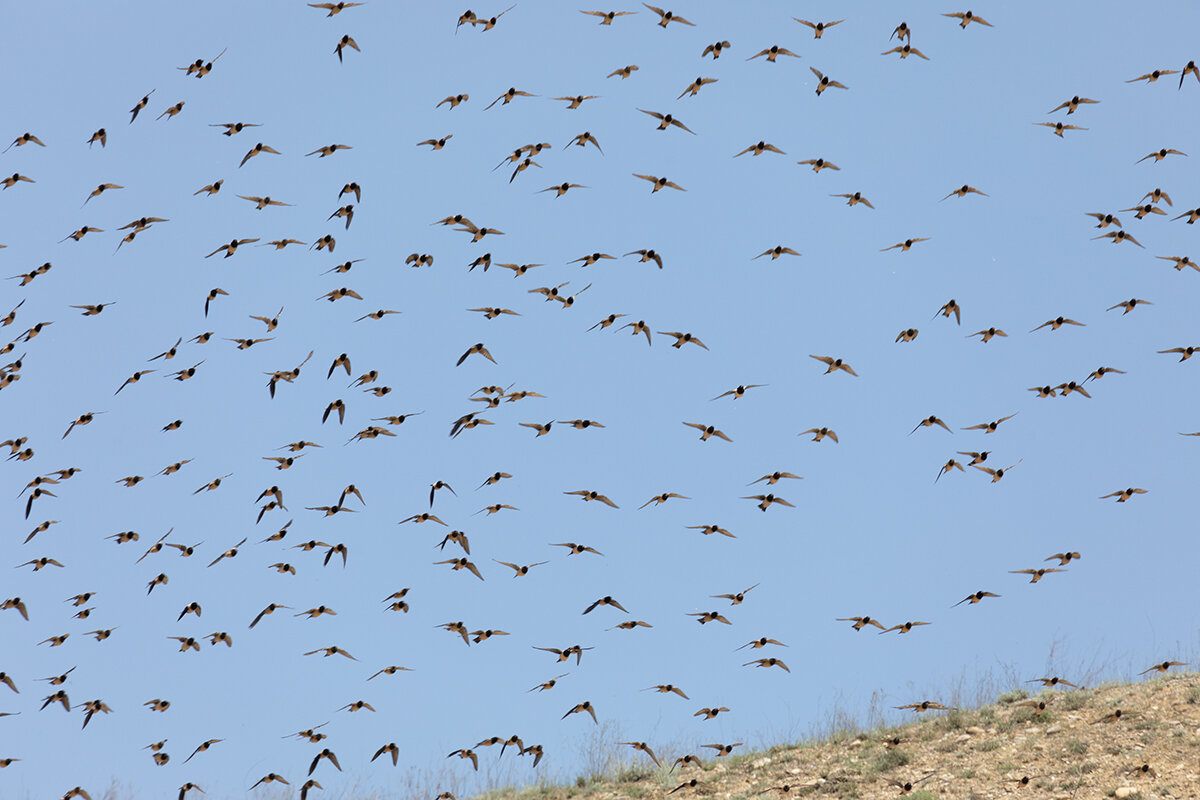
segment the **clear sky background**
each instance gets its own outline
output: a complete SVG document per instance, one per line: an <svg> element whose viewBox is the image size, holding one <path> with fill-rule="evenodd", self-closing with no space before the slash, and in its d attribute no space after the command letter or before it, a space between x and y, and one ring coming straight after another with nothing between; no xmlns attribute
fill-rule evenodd
<svg viewBox="0 0 1200 800"><path fill-rule="evenodd" d="M457 5L373 1L330 18L302 3L17 3L7 9L1 135L42 139L0 154L0 173L33 177L0 193L0 263L5 277L53 264L27 286L0 285L0 314L23 301L4 343L41 321L54 323L0 360L24 357L19 379L0 392L0 439L27 436L33 459L4 461L6 562L0 598L22 597L31 619L0 611L0 666L21 690L1 692L0 756L23 759L0 773L0 797L49 798L80 784L98 797L116 776L135 797L163 797L192 780L212 798L234 797L271 771L300 786L312 757L327 744L345 771L317 767L325 798L407 795L406 779L431 793L586 772L598 725L565 711L588 699L610 738L681 754L715 741L767 746L821 728L837 708L864 719L874 693L884 706L947 698L982 675L1129 678L1154 662L1197 654L1195 491L1197 362L1155 352L1200 343L1196 314L1200 275L1156 256L1200 256L1200 228L1170 218L1200 204L1197 78L1126 82L1199 56L1200 9L1183 3L1093 4L998 3L975 9L995 27L960 26L928 3L684 3L672 9L696 24L660 27L645 6L607 26L557 1L522 0L491 29L456 25ZM1087 213L1126 210L1158 186L1174 199L1167 216L1117 215L1143 247L1104 239ZM446 753L513 732L546 750L541 764L480 747L480 773ZM81 730L82 713L39 706L55 688L38 680L74 668L64 688L74 706L98 697L113 709ZM203 256L234 238L314 240L333 234L336 252L245 245L230 259ZM993 467L1018 466L997 483L973 468L934 478L956 451L990 450ZM463 554L435 547L452 528L466 531L482 580L433 562ZM1038 399L1027 387L1082 380L1101 365L1128 371L1085 384L1091 395ZM29 480L71 466L83 469L24 514ZM911 634L856 632L834 618L867 614L889 624L931 621ZM1035 585L1013 573L1066 550L1084 557ZM542 393L486 411L468 398L489 384ZM493 168L519 145L551 142L524 174ZM880 55L903 19L927 60ZM458 213L505 234L480 241L432 222ZM418 412L384 438L346 443L374 418ZM435 626L456 621L510 633L474 646ZM588 328L613 312L650 324L653 344L627 330ZM262 459L298 439L316 442L287 472ZM349 230L332 214L347 181L363 187ZM234 643L182 654L173 639L221 631ZM309 539L349 547L348 566L295 548ZM429 485L447 480L432 509L450 527L396 523L429 508ZM266 372L291 369L314 350L300 377L268 397ZM143 215L167 218L120 248L118 227ZM332 505L349 482L364 496L330 519L305 507ZM557 423L545 437L517 424L579 418L605 424L582 431ZM380 398L347 385L372 368L392 391ZM287 506L256 521L262 489L279 485ZM134 563L169 528L171 542L198 546L190 559L170 548ZM772 489L795 505L761 512L745 496ZM579 299L568 309L529 290L563 284ZM591 646L578 666L532 648ZM661 130L639 108L675 115L693 131ZM448 437L452 421L471 410L492 423ZM687 190L654 192L633 173L666 176ZM662 331L692 332L708 346L673 349ZM845 21L817 39L792 17ZM176 69L227 49L201 80ZM704 441L682 422L712 423L733 439ZM830 373L810 355L842 356L858 374ZM370 755L390 741L403 748L400 770ZM284 737L328 721L321 746ZM604 492L619 510L563 494L580 488ZM519 579L495 561L550 562ZM407 586L410 613L393 613L382 599ZM813 67L850 88L817 94ZM552 542L582 542L605 554L568 556ZM1034 124L1057 119L1085 127L1060 137ZM621 254L646 247L663 255L663 269ZM164 739L171 762L156 767L144 745ZM1097 498L1129 486L1148 489L1125 504ZM320 418L336 398L347 402L345 425ZM787 153L732 157L762 139ZM63 599L94 590L87 620ZM537 95L483 109L510 86ZM466 310L487 305L520 312L491 321ZM798 432L824 425L841 439L814 443ZM1059 314L1087 325L1029 332ZM984 344L966 335L993 325L1010 334ZM586 267L567 262L598 250L619 257ZM1153 302L1126 315L1105 308L1133 297ZM1016 413L993 434L960 429ZM227 139L211 123L261 123ZM962 324L935 314L952 297L962 307ZM817 173L795 162L820 156L841 167ZM801 56L746 59L775 43ZM585 185L560 198L537 191L564 181ZM679 685L691 699L640 690L658 683ZM777 469L805 478L746 487ZM694 97L676 98L697 77L718 78ZM740 384L765 384L740 399L713 397ZM1046 114L1076 94L1101 103ZM310 621L292 614L324 604L338 613ZM734 652L762 635L789 646ZM301 655L336 644L358 659ZM259 211L239 193L292 203ZM629 610L582 610L609 594ZM756 586L741 606L710 598ZM732 709L711 722L692 717L704 705ZM742 664L780 656L791 673ZM224 338L275 337L242 352ZM479 341L496 360L457 359ZM565 146L589 130L604 150ZM699 54L720 39L732 43L716 62ZM285 309L275 332L250 318ZM352 146L326 158L304 155L332 142ZM637 509L661 491L691 498ZM280 151L238 163L257 141ZM908 252L880 250L911 237L929 237ZM495 263L543 264L519 278ZM65 565L34 571L23 563L46 555ZM573 111L553 97L598 94ZM432 268L404 265L411 252L434 255ZM270 602L292 606L246 629ZM1192 154L1135 163L1160 147ZM1003 596L950 608L977 589ZM116 302L93 318L69 306ZM753 260L778 244L803 254ZM952 427L910 430L932 413ZM731 627L686 615L721 610ZM317 300L343 286L364 299ZM830 196L861 191L875 209ZM687 529L720 523L736 539ZM206 564L247 536L237 558ZM941 198L965 183L988 194ZM182 337L177 358L147 363ZM141 541L118 545L108 536L132 529ZM123 185L81 205L100 182ZM440 152L415 143L454 134ZM190 382L166 377L203 361ZM332 54L343 33L362 48ZM129 375L159 369L113 397ZM105 230L60 243L83 224ZM353 374L327 369L344 351ZM83 412L104 412L61 438ZM336 710L362 698L377 712ZM133 125L128 109L155 90ZM564 672L552 691L525 691ZM366 679L389 664L413 670ZM182 764L199 743L225 740ZM377 308L404 313L354 322ZM39 521L60 521L23 544ZM475 515L493 502L520 509ZM477 489L496 470L513 478ZM610 629L633 618L654 628ZM230 472L217 491L194 490ZM193 194L222 178L219 195ZM108 146L86 142L103 125ZM283 541L262 541L292 520ZM494 266L467 270L486 251ZM195 600L204 614L176 619ZM37 643L69 632L61 648ZM635 63L631 78L604 76Z"/></svg>

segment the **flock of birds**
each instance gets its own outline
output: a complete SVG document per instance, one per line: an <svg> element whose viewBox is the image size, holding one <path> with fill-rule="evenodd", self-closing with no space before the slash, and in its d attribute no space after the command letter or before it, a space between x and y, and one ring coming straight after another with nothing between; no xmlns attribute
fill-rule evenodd
<svg viewBox="0 0 1200 800"><path fill-rule="evenodd" d="M299 553L317 553L321 567L340 566L351 571L350 545L326 535L296 544L291 519L276 532L251 544L251 535L229 535L230 545L193 544L174 528L143 543L130 564L147 562L146 607L158 614L175 614L175 608L161 605L169 601L160 599L177 570L212 571L213 578L204 586L210 591L237 593L237 587L220 584L218 568L228 568L232 561L261 560L261 568L294 577L307 563L298 566L288 559ZM33 572L69 571L77 580L92 579L68 558L55 553L63 543L55 539L54 527L62 521L36 521L57 504L67 502L77 475L90 473L88 443L80 442L81 428L95 424L102 427L106 410L88 410L65 422L60 442L77 446L78 465L51 469L38 452L44 443L20 431L22 420L6 415L6 425L13 433L0 446L9 449L6 455L11 476L13 464L32 471L23 477L18 495L22 519L36 526L10 538L10 545L28 555L12 565ZM0 706L0 768L20 768L20 715L60 709L79 714L81 730L100 722L106 715L125 711L111 707L103 698L82 700L70 690L79 677L88 671L86 659L50 677L29 674L21 668L25 656L6 646L0 649L0 691L10 690ZM290 335L287 311L247 315L259 326L253 336L223 335L207 330L186 340L181 334L174 343L142 362L127 352L112 355L113 369L123 370L113 383L109 403L115 405L139 391L139 383L166 379L185 383L214 368L208 350L221 341L233 343L240 352ZM464 414L405 410L402 414L375 412L378 416L363 418L360 404L336 398L323 407L303 410L313 419L320 417L320 432L345 424L362 425L344 444L397 436L400 426L425 413L430 423L444 424L452 441L474 430L499 424L493 411L520 402L520 408L536 407L546 396L534 390L487 384L463 400L469 404ZM98 317L121 299L72 305L38 291L47 281L54 257L11 277L7 296L17 298L0 322L5 328L20 332L8 339L0 351L13 360L0 366L0 403L13 393L38 391L21 382L27 368L40 359L39 339L43 334L53 335L55 320L40 316L54 307L71 307L86 317ZM71 143L72 131L25 131L12 140L4 156L20 165L0 182L0 203L24 192L37 192L39 159L52 157L58 147L103 150L125 134L123 129L153 121L164 125L183 115L177 126L187 120L186 99L169 105L154 105L159 98L153 90L140 98L128 111L128 122L111 130L103 126ZM415 526L436 549L450 557L432 561L432 567L463 573L483 582L504 573L515 579L528 577L552 559L527 562L497 558L500 551L475 547L464 530L452 528L456 520L440 508L447 494L458 499L465 477L430 482L426 506L397 521ZM261 786L289 786L301 798L315 797L348 763L398 762L406 745L391 741L370 749L370 752L339 752L333 737L321 730L328 722L288 735L315 748L279 772L268 771L244 789L251 792ZM111 590L81 591L65 599L70 608L69 620L48 605L39 591L37 600L8 593L0 597L0 621L9 632L15 618L36 627L46 636L36 644L48 648L68 647L91 636L98 643L117 635L118 626L105 624L83 631L93 613L103 618L103 595ZM353 237L359 226L354 222L358 208L371 202L373 192L382 191L363 176L343 183L330 207L336 206L323 220L335 232L310 231L311 236L262 241L263 237L234 238L196 257L232 259L250 245L289 253L306 248L333 255L338 236ZM351 381L348 387L374 398L387 398L395 390L383 381L391 376L383 363L360 372L362 361L348 353L314 348L296 365L265 372L260 390L272 399L298 381L330 381L343 376ZM237 175L239 188L231 191L246 205L245 216L293 205L269 194L254 194L240 179L262 157L294 158L267 143L276 140L268 122L200 122L229 139L249 133L251 139L264 138L246 146L241 157L228 160L229 175ZM165 739L146 746L130 744L131 751L147 750L155 765L179 771L178 800L205 796L204 760L211 748L250 748L252 743L235 741L232 733L190 742L183 752L170 753ZM1125 224L1159 215L1190 225L1200 220L1200 207L1181 212L1163 188L1153 188L1134 205L1114 211L1084 212L1096 220L1097 239L1144 248ZM914 28L920 37L939 24L957 24L963 35L993 35L983 29L997 27L970 10L930 15L910 27L906 21L882 26L859 19L854 26L875 27L883 44L881 55L907 59L911 55L928 62L935 54L914 47ZM339 615L333 607L314 604L311 608L274 602L262 608L245 608L246 633L217 630L202 635L199 630L169 636L180 653L202 653L209 648L233 649L235 641L261 633L271 615L281 612L304 621ZM652 349L666 340L676 350L709 350L710 343L688 330L663 330L630 314L613 312L588 325L578 326L581 336L616 332L644 340ZM502 157L496 169L505 169L507 183L528 182L531 169L542 170L550 153L577 148L604 157L601 138L589 130L564 143L534 142L514 148ZM64 247L85 247L106 234L114 256L137 247L139 238L154 236L172 221L166 217L142 216L122 225L106 221L103 228L85 224L64 237L59 245ZM500 757L510 750L536 768L545 756L554 751L555 743L527 741L521 735L493 736L467 743L447 754L478 770L483 748L496 747ZM934 484L955 472L985 474L993 484L1005 478L1023 459L997 461L991 450L958 451L930 476ZM784 488L804 477L787 470L770 471L747 484L753 494L738 496L764 513L797 507ZM685 16L644 3L641 9L602 11L582 10L582 15L598 18L601 26L648 25L648 22L672 31L680 27L699 27ZM317 469L326 447L343 444L340 440L322 443L301 438L277 448L284 453L257 457L260 471L271 468L280 473L296 467ZM306 498L314 507L299 503L310 520L360 514L368 511L364 490L352 482L331 492L327 501ZM382 330L391 316L405 312L399 308L366 309L375 302L347 284L315 296L316 303L361 302L361 309L347 323L353 325L380 325ZM1027 388L1039 399L1078 395L1089 399L1101 380L1109 375L1125 375L1128 370L1099 365L1086 377ZM281 475L257 495L254 520L247 520L246 529L289 512L292 492ZM770 635L752 639L739 647L755 655L740 666L792 673L782 655L788 645ZM635 263L666 271L677 266L655 249L588 253L568 263L589 269L601 263L636 257ZM533 440L563 431L603 431L605 423L587 418L550 418L538 411L536 420L518 422ZM460 212L426 221L439 230L461 233L473 245L506 236L506 232L477 222ZM957 430L1002 438L1001 428L1020 412L964 426L951 426L944 418L931 414L917 422L910 435L936 427L953 434ZM616 595L581 601L582 615L620 612L628 618L609 629L632 631L655 625L630 614ZM1079 550L1047 553L1042 564L1008 571L1028 578L1030 583L1067 571L1067 567L1083 557ZM594 283L568 290L569 280L526 290L565 310L584 303ZM931 624L930 620L889 620L889 624L869 615L838 617L857 632L874 627L880 634L906 634ZM508 15L517 5L488 17L467 10L456 18L451 35L460 36L460 31L481 33L518 22ZM183 80L219 81L225 50L177 68L181 76L175 76L180 93L187 92ZM712 595L728 605L686 613L703 627L709 623L732 625L725 608L740 606L759 583L742 590ZM100 476L99 480L122 490L181 472L193 459L183 458L161 468L157 473ZM486 627L474 629L460 620L437 625L470 648L494 638L514 635L508 631ZM490 251L463 265L468 272L486 273L492 267L510 271L515 279L546 266L539 263L494 260ZM122 183L103 182L70 198L80 210L99 214L111 193L127 191ZM679 419L706 447L723 447L736 439L709 419ZM849 35L852 25L846 19L812 20L791 17L813 40ZM1130 82L1154 83L1169 76L1182 91L1190 77L1200 83L1200 70L1193 60L1175 69L1158 69L1130 79ZM220 286L191 299L188 314L198 314L202 306L201 320L218 319L224 299L232 294ZM330 142L295 156L294 169L303 169L309 160L353 158L354 145ZM822 366L824 374L841 380L856 379L860 374L845 356L821 353L807 354ZM554 648L530 642L533 649L549 654L551 663L581 667L584 654L596 647L573 644ZM741 42L735 43L745 60L779 63L804 56L777 44L755 51ZM497 366L504 363L504 354L483 342L468 345L453 366L462 368L483 360ZM676 114L638 107L636 110L653 119L657 130L669 135L697 134ZM356 9L367 2L307 3L326 17L353 24L357 15L370 12ZM679 54L679 58L698 56L706 60L703 70L721 73L719 61L736 45L725 39L706 45L700 52ZM481 104L470 93L457 91L429 104L449 117ZM683 176L630 173L633 178L650 184L650 194L661 190L689 191ZM1051 115L1065 111L1063 119L1085 119L1089 107L1101 101L1075 95L1050 110ZM706 98L721 79L702 75L686 85L678 96L664 101ZM361 663L362 679L373 689L376 680L411 670L398 664ZM337 62L348 65L363 50L351 34L330 38ZM567 557L604 558L604 553L594 545L574 541L556 541L549 544ZM707 402L746 403L745 399L769 384L741 383L710 398ZM585 503L594 502L615 509L623 507L599 489L563 487L560 491ZM465 310L491 322L532 313L524 307L520 310L490 304ZM361 662L351 651L357 648L335 645L297 652L299 656ZM786 151L763 139L725 157L787 157ZM195 203L220 201L228 197L223 178L197 188L193 195ZM539 183L534 194L550 193L555 200L589 189L591 186L567 180L542 188ZM512 86L483 107L484 112L539 96ZM591 700L562 704L561 721L576 716L600 723ZM815 94L821 96L828 89L853 92L853 88L810 66ZM658 492L636 506L638 510L681 503L693 498L675 491ZM388 612L410 613L410 588L399 588L381 599ZM801 251L782 244L748 255L747 260L801 258ZM946 318L943 324L961 327L964 308L953 298L941 305L932 316ZM1028 332L1045 335L1066 327L1085 327L1085 323L1060 315L1045 321ZM991 196L980 188L964 183L940 199L970 202ZM815 425L799 432L814 442L840 443L838 431L828 425ZM172 622L181 626L202 619L203 606L200 600L189 600ZM191 495L207 495L236 473L230 472L193 482ZM519 466L494 470L478 485L477 492L512 480ZM557 95L552 101L564 103L566 111L589 108L599 95ZM1173 147L1162 147L1140 159L1168 165L1188 154ZM1144 487L1118 487L1100 498L1122 504L1148 492ZM851 207L877 208L863 191L828 193ZM736 539L737 535L717 522L686 526L702 535ZM102 536L120 546L139 546L145 535L132 529ZM1185 255L1155 255L1178 271L1200 270L1200 265ZM64 787L61 799L100 800L96 787ZM348 258L325 271L348 283L356 264L364 259ZM816 173L843 169L823 157L811 157L796 162ZM453 133L431 137L416 143L433 151L453 149ZM986 343L1010 336L1005 330L990 326L964 335ZM501 501L485 505L473 513L485 516L512 514L521 509ZM659 766L662 763L651 744L637 739L622 743ZM1067 123L1063 120L1037 122L1061 138L1065 132L1087 131L1088 127ZM919 713L949 708L936 700L920 700L895 707ZM434 268L435 255L415 251L404 260L412 269ZM1122 317L1153 303L1136 297L1113 304L1108 311L1120 310ZM708 756L730 756L744 742L707 742ZM1200 344L1160 348L1157 353L1177 356L1184 362L1200 349ZM932 238L916 235L879 250L907 252ZM979 588L953 605L974 605L1002 595ZM643 689L690 700L690 695L673 683L660 683ZM595 77L619 82L632 78L640 67L631 63L606 75ZM378 710L366 699L354 699L331 712L354 712ZM729 712L728 706L703 706L691 716L707 721ZM668 766L683 770L699 767L702 758L697 754L682 755ZM169 551L182 558L200 557L184 566L155 567ZM171 707L170 698L148 698L143 704L151 712L167 713ZM907 345L918 340L919 329L907 326L895 336L895 345ZM556 688L567 672L536 684L527 692L540 694ZM1155 675L1186 664L1168 658L1145 671ZM685 792L702 784L702 778L683 778L669 793ZM1071 682L1055 676L1032 680L1046 687L1073 687ZM901 795L933 776L896 782ZM177 419L160 428L164 435L184 428L184 419ZM45 682L49 693L36 698L38 681ZM1096 722L1118 722L1121 712L1098 719ZM505 568L484 575L488 561ZM50 555L33 555L31 548L45 546ZM454 800L450 791L438 793L436 800ZM261 304L274 309L274 298L262 296ZM376 587L360 587L375 600ZM464 466L463 475L471 474L473 463ZM0 774L0 795L4 795L4 775ZM135 503L123 496L112 503ZM235 402L213 397L211 403ZM6 231L11 240L21 231ZM349 142L354 123L347 125ZM100 396L89 388L85 396ZM316 369L307 366L316 357ZM619 584L619 572L611 579Z"/></svg>

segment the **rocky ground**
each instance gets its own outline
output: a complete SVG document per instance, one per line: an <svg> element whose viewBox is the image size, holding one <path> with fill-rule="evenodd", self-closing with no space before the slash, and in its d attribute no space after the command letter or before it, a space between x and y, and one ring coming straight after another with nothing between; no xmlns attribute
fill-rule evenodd
<svg viewBox="0 0 1200 800"><path fill-rule="evenodd" d="M911 724L864 733L838 733L822 741L714 757L711 750L696 753L701 764L670 765L686 754L655 752L662 764L657 768L648 756L630 749L624 765L605 777L579 778L574 784L491 791L479 800L547 800L663 797L672 792L681 800L698 797L732 800L759 797L835 797L844 800L890 798L906 794L913 800L944 798L990 799L1010 796L1062 800L1077 798L1200 798L1200 673L1166 674L1140 683L1073 689L1061 686L1032 693L1014 691L979 709L917 711Z"/></svg>

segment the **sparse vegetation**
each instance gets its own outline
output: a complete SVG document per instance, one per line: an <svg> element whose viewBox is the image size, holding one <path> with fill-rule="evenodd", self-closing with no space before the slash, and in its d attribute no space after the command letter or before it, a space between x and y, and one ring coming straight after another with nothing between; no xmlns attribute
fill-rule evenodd
<svg viewBox="0 0 1200 800"><path fill-rule="evenodd" d="M698 785L681 789L676 800L713 796L733 800L764 797L770 788L789 784L791 794L852 800L892 796L897 790L888 784L934 775L906 796L912 800L934 800L985 794L1024 775L1040 776L1037 788L1064 796L1116 796L1117 789L1139 789L1126 780L1130 752L1155 763L1160 775L1152 791L1147 784L1126 798L1200 796L1200 787L1188 773L1161 765L1191 763L1200 739L1187 733L1200 725L1200 673L1181 673L1134 685L1116 684L1085 690L1043 692L1055 709L1034 717L1032 709L1011 707L1031 696L1022 690L1004 691L994 704L957 710L897 727L880 725L866 731L853 724L802 741L707 761L699 768L670 768L675 753L687 750L662 744L655 748L664 767L630 758L614 731L596 730L587 762L597 769L578 776L571 785L555 786L548 781L523 789L496 789L475 800L562 800L578 797L612 800L659 797L694 778ZM1121 707L1140 716L1107 724L1095 721L1104 711ZM1172 723L1172 737L1150 734L1163 728L1166 719ZM903 740L897 747L880 744L894 737ZM1093 699L1101 700L1090 713L1085 710Z"/></svg>

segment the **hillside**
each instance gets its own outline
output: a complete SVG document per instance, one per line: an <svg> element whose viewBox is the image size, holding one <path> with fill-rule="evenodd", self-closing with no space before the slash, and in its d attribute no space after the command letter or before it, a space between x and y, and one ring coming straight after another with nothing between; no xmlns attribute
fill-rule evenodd
<svg viewBox="0 0 1200 800"><path fill-rule="evenodd" d="M930 776L911 789L913 800L941 798L1000 798L1024 791L1027 796L1069 800L1073 798L1200 798L1200 672L1167 675L1139 683L1076 689L1048 689L1034 693L1011 692L976 710L924 711L911 724L864 733L838 733L825 740L710 758L705 750L700 764L671 768L671 762L686 754L656 752L663 766L655 768L649 757L630 748L620 767L605 776L581 777L572 785L497 790L481 796L479 800L547 800L661 797L673 791L678 798L709 797L725 800L773 796L835 797L844 800L891 798L904 793L898 784ZM1029 703L1046 703L1042 710Z"/></svg>

